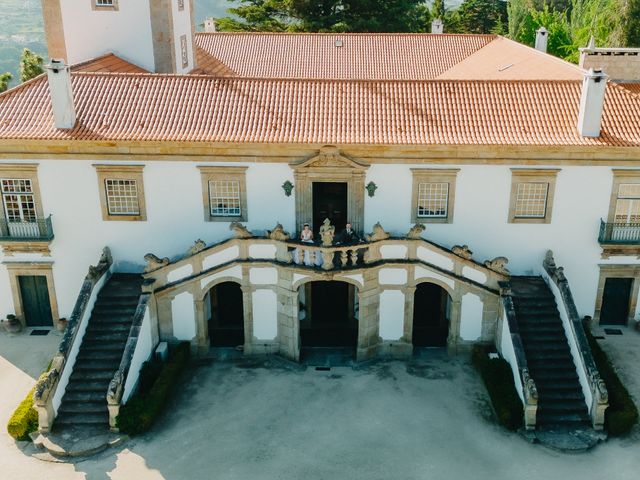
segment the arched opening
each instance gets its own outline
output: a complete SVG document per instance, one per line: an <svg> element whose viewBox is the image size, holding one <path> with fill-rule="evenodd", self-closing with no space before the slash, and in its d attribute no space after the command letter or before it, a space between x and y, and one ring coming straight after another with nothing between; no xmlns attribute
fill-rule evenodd
<svg viewBox="0 0 640 480"><path fill-rule="evenodd" d="M447 291L438 285L431 283L422 283L417 286L414 296L413 327L412 342L414 347L443 347L447 345L447 340L449 332L450 315L451 307L451 298Z"/></svg>
<svg viewBox="0 0 640 480"><path fill-rule="evenodd" d="M345 282L333 281L319 281L305 284L298 289L300 333L301 346L304 357L305 349L330 348L349 349L352 355L357 347L359 310L358 295L358 289L354 286Z"/></svg>
<svg viewBox="0 0 640 480"><path fill-rule="evenodd" d="M208 320L208 324L210 343L211 347L235 347L244 345L245 340L244 327L243 295L240 285L234 282L225 282L212 287L205 297L204 301L205 311L205 316Z"/></svg>

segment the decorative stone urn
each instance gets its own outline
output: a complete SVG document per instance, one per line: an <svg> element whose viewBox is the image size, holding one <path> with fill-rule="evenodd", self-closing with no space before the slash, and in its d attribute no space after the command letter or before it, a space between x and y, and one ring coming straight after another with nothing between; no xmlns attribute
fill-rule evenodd
<svg viewBox="0 0 640 480"><path fill-rule="evenodd" d="M22 324L17 317L13 314L9 314L6 319L2 320L2 324L4 328L7 332L13 334L18 333L23 329Z"/></svg>

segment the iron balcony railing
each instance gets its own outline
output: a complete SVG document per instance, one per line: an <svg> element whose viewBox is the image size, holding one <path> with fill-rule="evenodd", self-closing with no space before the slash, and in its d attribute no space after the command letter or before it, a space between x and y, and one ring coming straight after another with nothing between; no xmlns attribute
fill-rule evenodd
<svg viewBox="0 0 640 480"><path fill-rule="evenodd" d="M54 237L51 218L50 215L48 218L31 222L14 222L4 219L0 219L0 241L51 241Z"/></svg>
<svg viewBox="0 0 640 480"><path fill-rule="evenodd" d="M640 223L607 223L601 220L599 236L599 244L626 244L631 245L636 244L640 244Z"/></svg>

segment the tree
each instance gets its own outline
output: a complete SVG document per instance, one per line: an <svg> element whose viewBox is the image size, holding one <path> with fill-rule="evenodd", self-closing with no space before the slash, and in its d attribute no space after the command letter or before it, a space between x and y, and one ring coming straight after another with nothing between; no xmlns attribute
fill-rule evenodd
<svg viewBox="0 0 640 480"><path fill-rule="evenodd" d="M432 5L431 14L434 19L444 19L445 17L445 9L444 0L434 0L433 4Z"/></svg>
<svg viewBox="0 0 640 480"><path fill-rule="evenodd" d="M263 31L280 32L288 30L292 23L292 19L290 15L290 0L238 0L241 5L237 7L228 9L228 12L234 16L221 18L216 23L217 29L221 31Z"/></svg>
<svg viewBox="0 0 640 480"><path fill-rule="evenodd" d="M551 54L562 58L571 57L578 51L574 45L571 34L571 29L564 12L553 11L546 5L541 12L532 8L523 20L518 35L515 40L528 45L533 46L535 42L536 32L540 27L544 27L549 31L548 35L547 52Z"/></svg>
<svg viewBox="0 0 640 480"><path fill-rule="evenodd" d="M8 72L1 74L0 75L0 93L1 93L7 90L9 85L10 80L13 78L12 74Z"/></svg>
<svg viewBox="0 0 640 480"><path fill-rule="evenodd" d="M20 62L20 73L21 81L24 82L29 80L43 73L44 72L43 65L43 57L32 52L28 48L24 48Z"/></svg>
<svg viewBox="0 0 640 480"><path fill-rule="evenodd" d="M640 47L640 0L627 0L626 5L624 31L624 39L626 47Z"/></svg>
<svg viewBox="0 0 640 480"><path fill-rule="evenodd" d="M460 5L458 12L460 19L460 25L464 33L484 34L491 33L498 27L506 23L507 11L507 7L506 2L499 0L466 0Z"/></svg>

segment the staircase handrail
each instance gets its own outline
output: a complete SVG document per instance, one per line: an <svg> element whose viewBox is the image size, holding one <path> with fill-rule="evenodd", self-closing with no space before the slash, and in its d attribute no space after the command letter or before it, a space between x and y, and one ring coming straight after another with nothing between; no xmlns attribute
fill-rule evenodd
<svg viewBox="0 0 640 480"><path fill-rule="evenodd" d="M605 411L608 406L608 393L605 383L602 379L598 370L581 320L579 316L568 281L564 273L564 268L556 265L552 251L548 250L543 263L543 268L559 290L563 305L570 321L571 333L578 347L579 359L584 371L592 397L590 412L593 425L595 429L602 429L604 425L604 417Z"/></svg>
<svg viewBox="0 0 640 480"><path fill-rule="evenodd" d="M514 357L515 365L510 366L517 371L524 410L524 418L525 428L528 430L534 430L537 422L538 392L535 382L530 375L523 344L518 325L513 299L513 295L509 281L500 282L502 303L506 319L507 333L514 352ZM514 376L517 374L514 370Z"/></svg>
<svg viewBox="0 0 640 480"><path fill-rule="evenodd" d="M71 353L76 342L81 342L83 338L79 338L80 327L85 323L87 317L90 313L88 306L94 296L94 289L98 283L104 284L113 264L111 253L109 247L104 247L101 257L95 266L90 266L82 285L73 310L65 329L57 351L52 360L50 369L37 382L34 393L34 406L39 416L39 430L43 432L49 432L55 418L59 405L56 405L61 397L58 391L62 378L68 379L70 373L69 369L73 369L75 362L75 358L69 359Z"/></svg>
<svg viewBox="0 0 640 480"><path fill-rule="evenodd" d="M129 374L144 320L147 313L148 304L151 294L147 293L142 293L139 298L121 360L118 368L109 384L106 394L106 398L109 412L109 423L110 427L113 431L117 431L117 423L116 421L122 401ZM145 357L148 356L145 351Z"/></svg>

